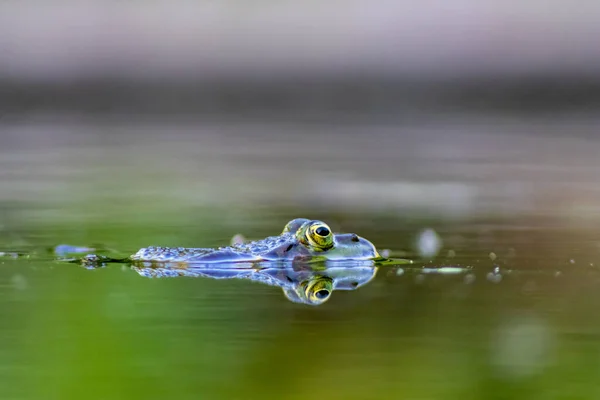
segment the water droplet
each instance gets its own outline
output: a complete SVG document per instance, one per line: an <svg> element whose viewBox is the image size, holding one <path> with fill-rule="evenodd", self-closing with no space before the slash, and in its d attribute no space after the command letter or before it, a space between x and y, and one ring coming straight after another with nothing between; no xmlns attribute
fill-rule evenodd
<svg viewBox="0 0 600 400"><path fill-rule="evenodd" d="M11 279L11 283L14 289L19 290L23 290L27 289L29 285L28 284L27 280L24 276L19 274L14 274Z"/></svg>
<svg viewBox="0 0 600 400"><path fill-rule="evenodd" d="M489 254L489 258L493 261L495 261L497 257L495 253L494 252L490 252Z"/></svg>
<svg viewBox="0 0 600 400"><path fill-rule="evenodd" d="M240 245L245 243L246 242L246 238L241 234L237 234L233 236L230 242L230 243L232 246L236 245Z"/></svg>
<svg viewBox="0 0 600 400"><path fill-rule="evenodd" d="M426 229L419 234L417 245L417 249L421 257L433 257L437 255L442 246L442 241L438 234L432 229Z"/></svg>
<svg viewBox="0 0 600 400"><path fill-rule="evenodd" d="M404 270L402 268L398 268L396 272L396 275L399 276L403 275L404 274Z"/></svg>
<svg viewBox="0 0 600 400"><path fill-rule="evenodd" d="M467 284L472 284L476 279L476 278L475 274L471 273L469 273L465 275L464 279L464 283Z"/></svg>
<svg viewBox="0 0 600 400"><path fill-rule="evenodd" d="M389 258L391 254L391 250L389 249L384 249L379 252L381 256L385 258Z"/></svg>
<svg viewBox="0 0 600 400"><path fill-rule="evenodd" d="M456 256L456 252L453 250L449 250L447 254L447 257L450 258L454 258Z"/></svg>
<svg viewBox="0 0 600 400"><path fill-rule="evenodd" d="M540 373L550 364L555 344L554 337L547 323L534 315L529 316L525 315L514 317L504 322L497 330L492 338L491 355L491 362L497 371L510 378L522 378Z"/></svg>
<svg viewBox="0 0 600 400"><path fill-rule="evenodd" d="M486 277L487 277L488 281L492 282L493 283L497 283L501 282L502 278L502 275L489 272L491 273L488 273Z"/></svg>

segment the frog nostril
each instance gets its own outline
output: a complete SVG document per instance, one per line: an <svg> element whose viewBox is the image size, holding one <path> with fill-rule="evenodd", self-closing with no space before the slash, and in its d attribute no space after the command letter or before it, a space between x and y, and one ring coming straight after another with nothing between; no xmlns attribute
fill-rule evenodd
<svg viewBox="0 0 600 400"><path fill-rule="evenodd" d="M354 242L359 242L359 238L356 234L352 234L351 240Z"/></svg>

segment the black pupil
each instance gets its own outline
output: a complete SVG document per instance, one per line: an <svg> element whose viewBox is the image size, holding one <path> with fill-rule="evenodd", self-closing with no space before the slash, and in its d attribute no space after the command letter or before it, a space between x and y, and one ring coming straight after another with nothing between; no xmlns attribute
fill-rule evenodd
<svg viewBox="0 0 600 400"><path fill-rule="evenodd" d="M316 232L317 235L324 237L329 235L330 231L326 227L320 226L322 227L317 228L315 232Z"/></svg>
<svg viewBox="0 0 600 400"><path fill-rule="evenodd" d="M318 299L322 299L326 298L329 295L329 291L325 289L321 289L315 293L315 295Z"/></svg>

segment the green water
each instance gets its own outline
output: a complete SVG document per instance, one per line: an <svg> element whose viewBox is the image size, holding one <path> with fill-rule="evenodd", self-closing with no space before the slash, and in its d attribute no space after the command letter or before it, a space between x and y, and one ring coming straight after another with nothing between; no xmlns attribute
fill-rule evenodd
<svg viewBox="0 0 600 400"><path fill-rule="evenodd" d="M5 119L0 128L0 251L36 252L40 259L0 259L0 400L93 399L261 399L560 400L600 398L600 243L599 140L595 139L598 122L545 117L533 121L522 118L431 120L419 124L303 124L220 120L216 122L123 118ZM228 244L235 233L254 240L279 233L288 220L300 217L322 219L336 232L354 232L397 257L414 259L413 269L380 268L373 280L355 290L336 290L325 304L312 306L289 302L280 288L250 281L195 278L149 279L121 264L94 269L50 261L45 249L62 243L109 248L125 256L147 246L215 247ZM417 237L427 229L434 229L443 246L435 256L419 256ZM469 273L444 275L423 273L418 267L469 266Z"/></svg>
<svg viewBox="0 0 600 400"><path fill-rule="evenodd" d="M288 302L279 288L242 280L215 280L203 278L149 279L120 264L92 270L75 265L48 261L3 259L0 271L1 328L0 333L0 398L5 399L199 399L245 399L252 398L303 399L315 397L337 399L597 399L600 394L600 319L596 317L600 299L600 271L594 265L596 245L590 232L536 226L438 224L438 235L447 242L436 257L421 260L411 248L418 223L413 226L390 224L381 229L366 229L358 233L378 244L398 243L395 252L416 258L416 263L399 273L397 268L382 267L372 281L354 291L335 291L327 302L317 307ZM222 244L230 231L213 224L213 235L203 235L190 225L155 227L156 234L134 236L135 227L107 231L95 225L68 230L68 224L59 229L32 230L24 240L42 247L53 239L82 239L78 244L97 242L121 243L123 252L134 250L139 241L155 244L192 241L198 246ZM468 265L472 273L441 275L419 273L419 266ZM244 232L278 232L282 216L277 215L255 226L243 225ZM489 273L499 266L501 279ZM489 252L497 254L492 262Z"/></svg>

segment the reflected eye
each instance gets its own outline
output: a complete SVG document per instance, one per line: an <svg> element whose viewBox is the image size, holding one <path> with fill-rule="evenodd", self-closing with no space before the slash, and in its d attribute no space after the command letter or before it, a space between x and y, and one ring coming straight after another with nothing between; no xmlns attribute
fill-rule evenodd
<svg viewBox="0 0 600 400"><path fill-rule="evenodd" d="M333 289L333 282L331 278L324 276L316 276L311 280L305 283L305 289L304 289L306 298L309 303L315 305L321 304L327 300L328 300L330 296Z"/></svg>

